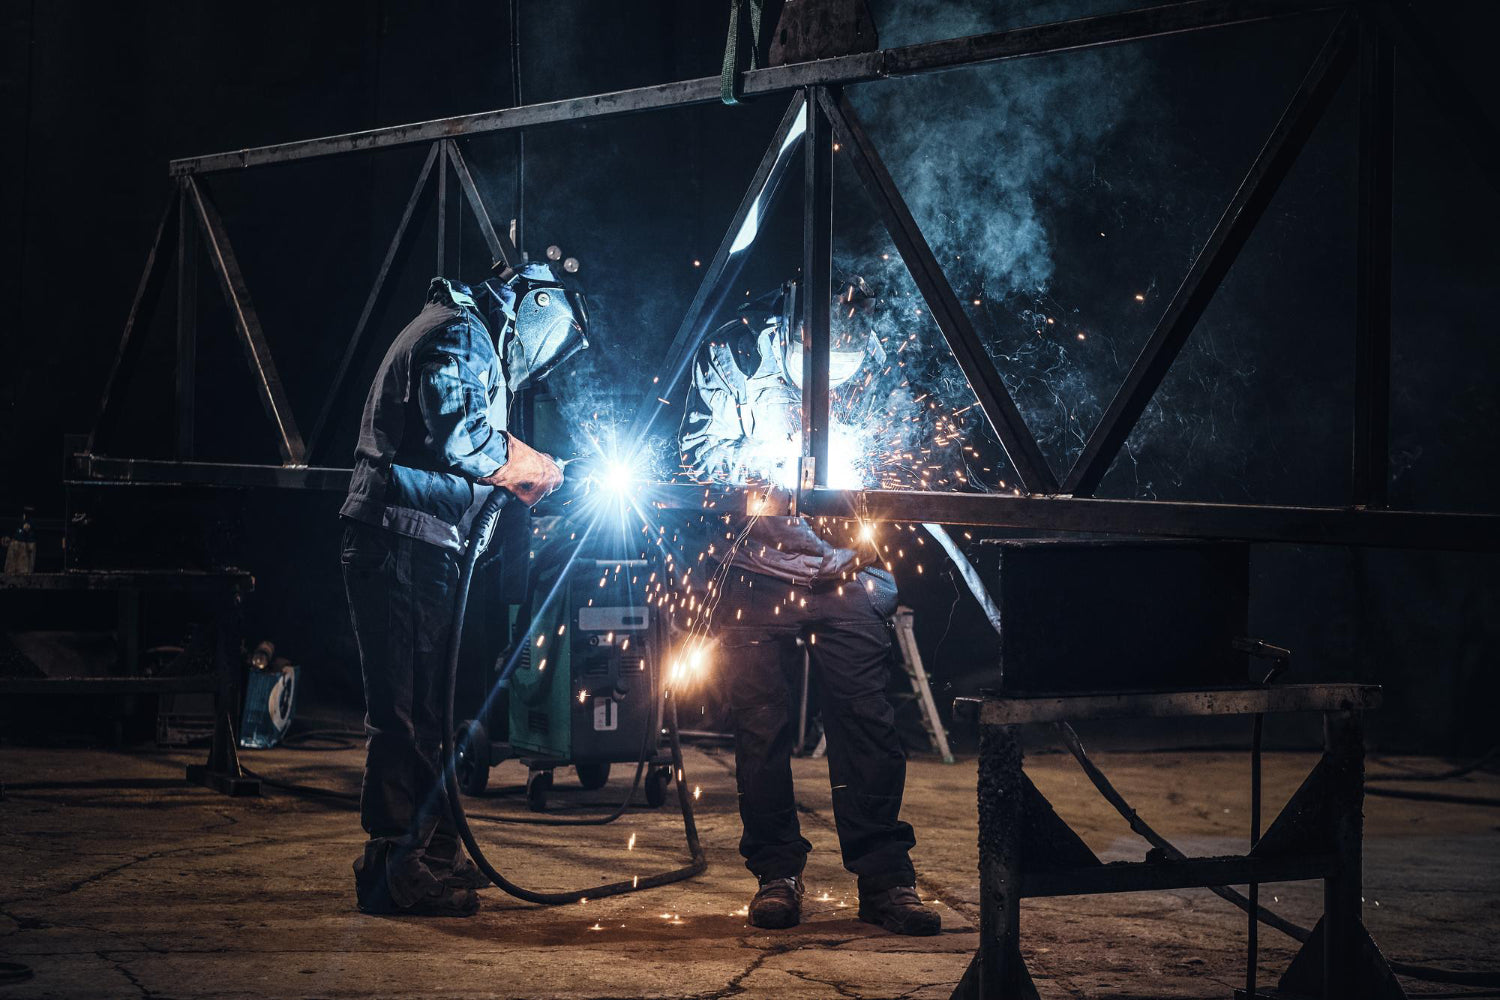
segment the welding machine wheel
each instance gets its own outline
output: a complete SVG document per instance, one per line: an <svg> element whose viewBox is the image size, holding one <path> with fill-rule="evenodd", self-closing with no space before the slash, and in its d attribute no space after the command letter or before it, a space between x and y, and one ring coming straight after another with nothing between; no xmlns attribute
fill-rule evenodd
<svg viewBox="0 0 1500 1000"><path fill-rule="evenodd" d="M578 779L581 786L586 790L596 790L603 787L607 783L610 773L611 766L609 762L595 762L575 765Z"/></svg>
<svg viewBox="0 0 1500 1000"><path fill-rule="evenodd" d="M667 767L652 768L646 778L645 785L645 792L648 805L654 808L660 807L665 801L667 786L671 779L671 769Z"/></svg>
<svg viewBox="0 0 1500 1000"><path fill-rule="evenodd" d="M482 795L486 788L490 769L488 757L490 745L486 730L478 720L468 720L459 726L454 742L456 756L455 767L458 784L463 793L472 796Z"/></svg>
<svg viewBox="0 0 1500 1000"><path fill-rule="evenodd" d="M528 807L532 812L542 812L546 810L547 795L553 785L553 772L549 770L531 770L528 775L526 786L526 795Z"/></svg>

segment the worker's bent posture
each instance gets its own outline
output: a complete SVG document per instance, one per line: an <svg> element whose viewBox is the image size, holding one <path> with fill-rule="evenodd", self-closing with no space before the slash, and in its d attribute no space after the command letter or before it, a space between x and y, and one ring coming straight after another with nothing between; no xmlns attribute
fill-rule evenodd
<svg viewBox="0 0 1500 1000"><path fill-rule="evenodd" d="M896 607L896 586L889 572L870 567L875 555L836 547L817 534L805 518L767 515L724 527L744 540L731 548L723 586L710 626L727 670L736 745L736 772L743 832L739 849L761 885L749 906L750 922L765 929L797 925L804 888L800 877L811 845L800 834L790 763L796 717L781 664L786 644L800 635L811 640L808 650L819 677L835 822L845 867L858 877L859 918L902 934L935 934L941 928L938 914L920 903L909 853L915 842L912 826L900 820L906 761L885 692L892 650L887 620ZM700 478L734 482L777 477L772 468L796 459L802 359L785 312L790 298L785 294L716 331L697 356L680 436L684 464ZM832 384L853 377L864 361L864 351L839 351L832 360ZM842 292L848 307L866 288L855 278ZM722 556L725 541L721 533L715 544Z"/></svg>
<svg viewBox="0 0 1500 1000"><path fill-rule="evenodd" d="M468 916L479 909L475 890L488 882L463 854L447 813L440 752L445 660L460 560L473 517L491 489L506 488L529 507L563 481L558 465L505 431L508 395L587 345L581 301L564 290L545 266L533 264L472 288L440 277L430 283L426 306L392 343L376 374L364 407L350 491L340 513L345 521L341 557L348 602L360 655L367 709L367 757L361 796L361 822L370 839L355 866L358 906L365 912Z"/></svg>

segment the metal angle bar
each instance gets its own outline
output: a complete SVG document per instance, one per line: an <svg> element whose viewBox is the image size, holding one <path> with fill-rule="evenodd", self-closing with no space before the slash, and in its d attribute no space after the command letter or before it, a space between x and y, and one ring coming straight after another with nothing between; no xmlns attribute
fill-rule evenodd
<svg viewBox="0 0 1500 1000"><path fill-rule="evenodd" d="M830 411L830 374L832 274L832 140L827 119L815 103L814 88L808 90L806 131L804 136L803 247L803 282L801 315L803 354L802 413L804 454L814 459L814 484L826 487L828 478Z"/></svg>
<svg viewBox="0 0 1500 1000"><path fill-rule="evenodd" d="M1337 9L1349 5L1339 0L1315 3L1242 0L1187 0L1131 10L1010 29L968 37L934 41L884 51L883 75L895 76L934 71L966 65L1051 54Z"/></svg>
<svg viewBox="0 0 1500 1000"><path fill-rule="evenodd" d="M0 695L133 695L211 692L217 691L218 679L216 674L157 677L130 676L110 677L0 677Z"/></svg>
<svg viewBox="0 0 1500 1000"><path fill-rule="evenodd" d="M343 385L354 357L358 352L370 320L379 302L388 277L402 248L408 227L428 189L428 180L440 151L440 143L433 143L422 166L350 339L335 371L328 393L309 440L308 455L314 458L319 452L333 411L341 398Z"/></svg>
<svg viewBox="0 0 1500 1000"><path fill-rule="evenodd" d="M136 330L143 315L152 313L163 285L165 269L164 260L173 245L172 222L180 207L180 198L175 189L162 215L151 242L143 272L128 313L120 341L104 385L96 417L88 435L87 449L92 452L99 441L100 431L110 419L121 395L121 390L141 352L143 335Z"/></svg>
<svg viewBox="0 0 1500 1000"><path fill-rule="evenodd" d="M971 696L954 699L955 717L985 725L1015 725L1125 718L1160 718L1340 711L1364 711L1379 708L1383 690L1377 685L1346 683L1323 684L1287 684L1272 688L1256 687L1189 688L1170 691L1128 690L1089 694L1038 694Z"/></svg>
<svg viewBox="0 0 1500 1000"><path fill-rule="evenodd" d="M348 468L313 466L286 466L246 463L220 463L121 458L89 454L76 455L69 482L168 485L182 484L324 490L342 492L348 489L352 471Z"/></svg>
<svg viewBox="0 0 1500 1000"><path fill-rule="evenodd" d="M435 274L444 275L448 274L447 257L447 232L448 210L447 185L447 163L446 157L438 163L437 172L436 253Z"/></svg>
<svg viewBox="0 0 1500 1000"><path fill-rule="evenodd" d="M1023 487L1031 493L1056 493L1056 479L942 270L845 94L835 98L823 90L818 95L839 140L843 143L864 186L971 387L981 409L995 431Z"/></svg>
<svg viewBox="0 0 1500 1000"><path fill-rule="evenodd" d="M277 431L277 442L284 465L304 464L306 452L292 412L249 295L249 291L217 211L205 196L197 180L190 176L185 178L185 188L196 211L211 263L230 307L236 330L256 379L258 393Z"/></svg>
<svg viewBox="0 0 1500 1000"><path fill-rule="evenodd" d="M1204 311L1327 108L1353 60L1352 17L1346 14L1335 26L1237 190L1064 481L1063 492L1081 497L1093 494Z"/></svg>
<svg viewBox="0 0 1500 1000"><path fill-rule="evenodd" d="M868 520L926 522L1129 535L1490 552L1500 550L1500 515L1372 509L1131 500L913 491L848 491L817 489L804 493L798 510L812 516L857 517Z"/></svg>
<svg viewBox="0 0 1500 1000"><path fill-rule="evenodd" d="M744 72L742 92L748 97L789 91L813 85L840 85L1012 58L1031 56L1324 11L1347 6L1347 0L1187 0L1112 14L1057 22L935 42ZM171 175L201 173L433 141L548 124L714 103L720 99L720 78L706 77L628 90L304 140L176 159L168 165Z"/></svg>
<svg viewBox="0 0 1500 1000"><path fill-rule="evenodd" d="M667 352L663 375L651 388L659 399L668 399L691 362L705 332L702 326L722 301L727 283L736 276L750 245L736 249L736 242L748 231L753 241L754 229L745 229L752 213L756 213L755 227L773 202L802 134L799 126L805 106L803 94L797 93L791 99L731 221ZM657 399L647 397L636 419L629 441L641 441L649 431L660 409Z"/></svg>
<svg viewBox="0 0 1500 1000"><path fill-rule="evenodd" d="M448 141L443 144L462 191L478 223L482 235L492 256L492 261L503 261L508 267L519 268L521 264L521 256L506 234L496 230L491 217L482 200L470 170L455 141Z"/></svg>
<svg viewBox="0 0 1500 1000"><path fill-rule="evenodd" d="M1389 468L1389 414L1392 306L1392 230L1394 151L1394 56L1391 38L1380 30L1371 11L1359 17L1359 128L1357 282L1354 367L1355 389L1351 483L1354 504L1381 507L1387 503Z"/></svg>
<svg viewBox="0 0 1500 1000"><path fill-rule="evenodd" d="M176 457L181 460L192 459L194 450L198 287L197 283L198 265L196 229L186 203L188 196L185 184L179 182L179 198L177 258L176 361Z"/></svg>
<svg viewBox="0 0 1500 1000"><path fill-rule="evenodd" d="M1128 862L1087 869L1023 873L1020 880L1021 896L1031 898L1161 890L1243 884L1249 882L1285 882L1323 879L1336 868L1336 859L1331 855L1306 855L1271 860L1247 857L1193 858L1163 862Z"/></svg>
<svg viewBox="0 0 1500 1000"><path fill-rule="evenodd" d="M169 570L75 570L21 574L0 574L0 590L91 591L134 589L149 592L181 591L206 592L233 590L248 592L253 590L254 578L250 573L239 570Z"/></svg>

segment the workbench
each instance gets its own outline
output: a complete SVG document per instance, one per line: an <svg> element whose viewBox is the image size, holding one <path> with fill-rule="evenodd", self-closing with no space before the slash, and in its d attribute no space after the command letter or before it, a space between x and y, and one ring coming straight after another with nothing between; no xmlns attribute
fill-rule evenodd
<svg viewBox="0 0 1500 1000"><path fill-rule="evenodd" d="M235 743L234 719L240 703L243 674L239 649L243 599L254 587L253 576L239 569L208 571L160 570L102 570L0 575L0 608L7 596L22 593L73 594L107 592L116 594L118 672L105 676L32 677L0 676L0 698L21 695L153 695L210 692L214 697L214 735L206 763L187 766L186 779L232 796L257 795L260 783L244 773L239 764ZM211 672L176 676L144 676L139 673L141 597L147 593L190 595L211 606L213 665Z"/></svg>
<svg viewBox="0 0 1500 1000"><path fill-rule="evenodd" d="M981 917L979 949L953 995L954 1000L1032 1000L1038 996L1020 951L1020 902L1022 898L1240 885L1299 880L1323 880L1324 915L1273 991L1254 988L1255 998L1321 997L1330 1000L1396 1000L1405 996L1361 922L1362 813L1364 768L1362 714L1379 706L1379 687L1344 683L1053 694L992 694L955 700L954 719L979 724L981 737L978 782ZM1245 856L1189 858L1153 850L1144 861L1103 863L1052 807L1025 774L1018 731L1022 726L1102 719L1240 715L1253 716L1284 712L1320 712L1324 718L1325 746L1320 762Z"/></svg>

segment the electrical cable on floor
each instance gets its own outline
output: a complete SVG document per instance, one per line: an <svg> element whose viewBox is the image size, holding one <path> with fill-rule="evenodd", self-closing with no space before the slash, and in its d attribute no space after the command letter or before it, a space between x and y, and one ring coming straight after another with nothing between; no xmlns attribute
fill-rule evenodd
<svg viewBox="0 0 1500 1000"><path fill-rule="evenodd" d="M366 740L366 733L360 730L342 729L313 729L290 733L283 737L279 745L284 748L298 750L304 749L329 750L349 750L356 749ZM303 746L310 743L316 746Z"/></svg>
<svg viewBox="0 0 1500 1000"><path fill-rule="evenodd" d="M1145 822L1088 756L1077 734L1067 722L1054 723L1054 728L1095 787L1126 821L1132 830L1171 860L1184 860L1186 856ZM1387 960L1394 973L1422 980L1449 984L1489 987L1500 986L1500 973L1467 972ZM1260 921L1305 944L1313 932L1261 906L1255 909ZM1207 887L1219 897L1250 913L1250 900L1228 886Z"/></svg>
<svg viewBox="0 0 1500 1000"><path fill-rule="evenodd" d="M668 693L664 700L673 769L690 857L689 864L680 868L630 880L570 891L538 892L512 882L490 863L473 835L464 812L457 780L457 754L454 744L455 723L454 712L459 653L470 587L479 555L485 547L498 517L511 495L497 487L485 500L473 520L455 594L453 617L447 651L447 685L443 716L441 758L444 762L444 782L452 821L473 862L495 885L516 898L541 904L561 905L629 893L685 880L706 870L707 860L698 838L691 797L686 786L675 699ZM648 736L637 771L637 783L643 768L651 731ZM547 825L583 825L559 820Z"/></svg>
<svg viewBox="0 0 1500 1000"><path fill-rule="evenodd" d="M1379 783L1394 782L1441 782L1463 777L1483 768L1500 756L1500 746L1496 746L1469 763L1442 772L1386 772L1365 776L1366 795L1421 801L1426 801L1485 807L1500 807L1500 797L1473 796L1454 793L1371 787Z"/></svg>
<svg viewBox="0 0 1500 1000"><path fill-rule="evenodd" d="M653 735L652 728L648 726L643 737L643 743L637 762L633 781L623 800L609 814L600 817L570 818L538 816L505 816L496 814L476 815L477 818L498 822L525 825L556 826L601 826L614 822L626 812L638 790L650 756L651 739Z"/></svg>
<svg viewBox="0 0 1500 1000"><path fill-rule="evenodd" d="M678 882L704 872L708 862L698 838L691 796L687 791L675 701L669 694L664 698L672 764L690 857L689 864L671 871L573 891L539 892L517 885L492 866L473 836L461 800L457 779L458 754L454 745L455 721L454 707L459 649L475 565L486 544L494 524L510 495L497 488L491 493L474 519L455 594L454 611L446 658L447 689L444 704L441 753L448 810L459 835L474 863L495 885L514 897L541 904L560 905L624 894ZM505 822L552 826L605 825L623 815L638 788L649 757L653 728L647 728L630 793L610 815L595 818L505 817L491 816L477 817ZM244 768L245 772L273 787L304 794L358 802L359 795L266 778Z"/></svg>
<svg viewBox="0 0 1500 1000"><path fill-rule="evenodd" d="M1449 793L1430 792L1374 787L1366 787L1365 791L1367 795L1382 797L1485 807L1500 807L1500 797L1471 796Z"/></svg>
<svg viewBox="0 0 1500 1000"><path fill-rule="evenodd" d="M528 825L557 826L603 826L618 820L629 808L637 793L649 756L651 731L648 727L645 734L642 750L637 762L635 777L623 801L613 807L607 803L591 804L613 810L604 816L579 818L510 816L491 813L471 813L471 818L494 822ZM298 795L316 798L325 798L358 804L360 800L360 793L304 784L267 776L241 764L241 771L267 786ZM364 734L352 731L316 730L298 734L283 740L281 746L294 749L309 749L295 745L310 738L357 737L363 739ZM336 749L356 749L352 745Z"/></svg>
<svg viewBox="0 0 1500 1000"><path fill-rule="evenodd" d="M1433 782L1444 781L1465 776L1483 767L1500 756L1500 745L1496 745L1471 762L1446 771L1438 772L1389 772L1366 776L1365 782L1406 781ZM1376 760L1384 766L1393 766L1385 761Z"/></svg>

